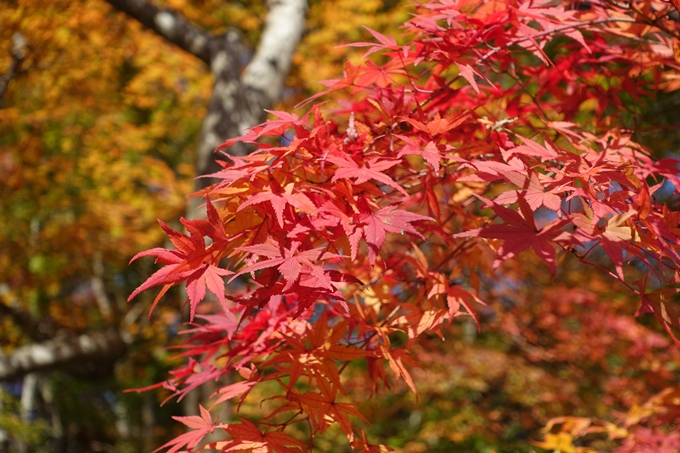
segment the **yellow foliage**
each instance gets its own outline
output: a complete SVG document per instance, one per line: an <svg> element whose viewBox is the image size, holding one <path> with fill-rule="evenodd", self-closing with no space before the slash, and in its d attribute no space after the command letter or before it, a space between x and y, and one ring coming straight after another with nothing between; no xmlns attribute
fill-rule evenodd
<svg viewBox="0 0 680 453"><path fill-rule="evenodd" d="M108 270L124 271L131 256L138 250L159 245L163 237L156 225L156 217L175 218L184 212L184 194L191 192L192 163L200 127L200 116L210 94L210 73L202 62L176 49L121 14L114 12L105 2L92 0L82 3L55 1L20 0L0 9L0 72L9 65L11 36L20 32L28 42L27 58L22 65L23 72L11 82L3 100L7 108L0 110L1 164L5 177L0 184L2 203L0 218L0 262L12 263L0 269L0 281L13 285L19 300L68 327L86 328L88 318L77 314L75 295L64 286L87 287L97 253Z"/></svg>

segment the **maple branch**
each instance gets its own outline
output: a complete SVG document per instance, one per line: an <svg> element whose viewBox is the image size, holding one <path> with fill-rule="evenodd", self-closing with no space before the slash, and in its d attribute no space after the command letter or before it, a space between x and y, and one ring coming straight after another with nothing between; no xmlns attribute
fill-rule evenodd
<svg viewBox="0 0 680 453"><path fill-rule="evenodd" d="M11 80L20 72L22 62L23 62L26 56L27 39L19 32L13 34L12 39L12 46L10 53L12 57L12 61L6 72L0 76L0 108L3 108L3 98Z"/></svg>
<svg viewBox="0 0 680 453"><path fill-rule="evenodd" d="M186 19L178 12L170 8L161 8L144 0L106 0L110 5L134 19L181 49L192 54L206 63L210 64L209 42L210 38L209 34L202 30Z"/></svg>
<svg viewBox="0 0 680 453"><path fill-rule="evenodd" d="M493 56L503 50L525 41L530 40L557 33L566 30L604 23L616 22L631 23L635 23L639 22L637 19L628 17L611 17L573 23L565 25L548 30L529 36L525 36L508 41L507 44L501 47L493 47L491 50L475 61L475 65L480 65ZM435 98L435 96L443 92L447 89L457 80L462 76L458 74L440 88L434 91L432 94L423 104L427 104Z"/></svg>
<svg viewBox="0 0 680 453"><path fill-rule="evenodd" d="M525 36L511 40L504 47L496 47L488 52L475 62L477 64L481 64L488 59L502 50L525 41L561 32L561 31L578 28L604 23L616 22L631 23L636 23L639 21L634 18L608 17L610 18L604 18L574 23L565 25L548 30L529 36Z"/></svg>
<svg viewBox="0 0 680 453"><path fill-rule="evenodd" d="M641 10L633 4L629 3L630 8L636 13L645 19L647 24L654 26L665 32L671 36L675 38L680 38L678 34L661 23L662 18L668 14L672 12L673 9L669 7L667 12L657 17L649 17Z"/></svg>
<svg viewBox="0 0 680 453"><path fill-rule="evenodd" d="M636 289L611 271L591 261L586 260L587 255L597 246L601 244L598 242L591 247L584 255L580 255L577 251L571 250L571 253L582 263L596 268L597 269L610 276L621 283L634 293L638 293ZM563 247L563 250L570 251L567 247Z"/></svg>
<svg viewBox="0 0 680 453"><path fill-rule="evenodd" d="M12 353L0 356L0 381L4 381L25 375L32 372L45 370L75 364L81 365L88 362L98 362L113 361L123 354L127 348L128 344L117 332L97 332L78 336L56 338L37 344L32 344L15 349Z"/></svg>

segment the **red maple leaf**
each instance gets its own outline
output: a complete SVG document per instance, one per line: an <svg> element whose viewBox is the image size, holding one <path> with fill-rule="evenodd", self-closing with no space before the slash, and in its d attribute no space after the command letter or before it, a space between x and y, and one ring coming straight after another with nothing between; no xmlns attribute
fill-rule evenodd
<svg viewBox="0 0 680 453"><path fill-rule="evenodd" d="M517 154L539 158L543 161L557 158L558 156L557 152L550 147L541 145L531 140L521 136L517 136L525 145L520 145L503 152L507 161L512 154Z"/></svg>
<svg viewBox="0 0 680 453"><path fill-rule="evenodd" d="M216 159L217 163L224 167L224 169L215 173L199 176L197 178L218 178L222 180L218 183L217 188L228 186L241 179L254 179L256 175L260 174L261 172L269 169L269 165L265 162L250 162L239 156L225 155L234 162L230 163Z"/></svg>
<svg viewBox="0 0 680 453"><path fill-rule="evenodd" d="M466 64L455 63L459 70L459 74L468 81L474 90L479 94L480 92L479 88L475 80L475 74L479 76L479 73L470 66Z"/></svg>
<svg viewBox="0 0 680 453"><path fill-rule="evenodd" d="M257 381L243 381L231 384L221 388L215 394L220 396L217 399L213 404L212 408L213 407L223 402L231 399L238 396L244 395L242 399L248 394Z"/></svg>
<svg viewBox="0 0 680 453"><path fill-rule="evenodd" d="M186 287L190 303L190 321L193 321L196 309L199 303L205 298L206 292L206 288L217 296L225 311L228 311L225 298L225 289L223 276L232 275L231 271L217 267L208 263L204 263L198 271L193 272L186 280Z"/></svg>
<svg viewBox="0 0 680 453"><path fill-rule="evenodd" d="M407 144L398 152L398 157L408 154L409 155L419 155L434 168L435 173L439 173L440 165L441 155L436 145L433 141L428 142L424 147L422 146L412 139L405 136L395 135Z"/></svg>
<svg viewBox="0 0 680 453"><path fill-rule="evenodd" d="M286 248L273 241L267 243L237 248L237 250L259 256L264 256L270 258L250 265L238 272L232 279L244 274L271 267L278 266L278 270L288 284L282 291L288 291L298 279L303 271L315 277L320 286L330 291L334 291L330 278L319 264L314 264L340 255L324 252L324 248L318 248L302 251L297 251L301 243L293 241L290 248Z"/></svg>
<svg viewBox="0 0 680 453"><path fill-rule="evenodd" d="M200 416L173 416L172 418L184 424L192 430L177 437L152 452L154 453L163 449L170 447L166 453L175 453L184 448L191 450L208 434L213 432L217 425L212 420L210 413L203 406L199 406L200 410Z"/></svg>
<svg viewBox="0 0 680 453"><path fill-rule="evenodd" d="M428 134L431 138L445 133L455 128L463 123L467 119L469 115L465 113L452 118L443 118L442 119L438 112L433 119L426 123L426 124L410 117L402 117L398 119L409 123L417 129Z"/></svg>
<svg viewBox="0 0 680 453"><path fill-rule="evenodd" d="M131 262L143 256L156 256L156 262L167 265L160 269L153 274L128 297L128 302L142 292L150 288L163 284L175 284L183 280L192 272L191 269L180 270L180 266L184 263L184 255L176 251L172 251L161 248L155 248L138 253L129 261Z"/></svg>
<svg viewBox="0 0 680 453"><path fill-rule="evenodd" d="M256 425L246 419L240 418L242 423L233 423L225 426L226 430L234 439L229 441L219 442L215 444L216 449L223 452L242 451L288 453L298 453L305 448L303 444L281 431L271 431L263 433L258 429Z"/></svg>
<svg viewBox="0 0 680 453"><path fill-rule="evenodd" d="M315 425L322 432L330 425L329 421L337 422L340 427L347 435L351 435L353 431L351 422L347 417L348 415L356 417L366 421L363 415L357 410L353 404L340 402L336 401L336 388L330 385L320 385L321 392L311 392L299 393L294 390L290 390L286 396L288 400L299 404L306 412L310 414Z"/></svg>
<svg viewBox="0 0 680 453"><path fill-rule="evenodd" d="M365 42L357 42L344 45L339 47L370 47L368 51L364 54L362 58L365 58L369 55L377 51L384 50L397 50L398 46L394 37L390 36L389 38L374 30L368 27L364 26L364 27L380 44Z"/></svg>
<svg viewBox="0 0 680 453"><path fill-rule="evenodd" d="M481 331L481 326L477 315L473 308L473 303L478 303L482 305L487 305L477 297L466 290L458 286L450 286L447 291L446 295L450 318L449 319L449 324L453 319L453 318L459 311L460 305L463 306L474 320L479 331Z"/></svg>
<svg viewBox="0 0 680 453"><path fill-rule="evenodd" d="M400 192L405 196L409 196L407 192L392 179L387 175L382 172L400 163L400 160L380 160L380 158L374 158L368 159L364 165L360 166L352 159L338 156L328 156L327 160L339 166L332 179L333 182L339 179L346 179L355 178L355 184L361 184L371 179L376 180Z"/></svg>
<svg viewBox="0 0 680 453"><path fill-rule="evenodd" d="M493 210L505 223L488 225L483 227L461 233L455 234L453 238L470 237L481 237L493 239L503 239L503 243L497 252L497 256L493 264L495 269L504 261L510 259L521 252L531 247L547 263L554 275L556 271L555 258L556 252L551 242L555 242L561 233L558 229L566 224L566 220L559 219L540 229L536 227L532 211L524 197L520 195L518 200L522 214L479 196L476 196Z"/></svg>
<svg viewBox="0 0 680 453"><path fill-rule="evenodd" d="M500 204L511 204L517 202L517 195L522 192L530 208L535 210L543 206L556 212L560 212L561 202L561 197L549 189L545 189L546 183L541 181L535 172L528 171L523 173L512 171L503 172L503 176L514 184L524 189L523 191L508 191L501 194L494 200ZM544 179L548 179L547 185L552 181L548 177L541 175ZM558 189L562 191L567 189Z"/></svg>
<svg viewBox="0 0 680 453"><path fill-rule="evenodd" d="M286 204L290 204L294 207L299 209L304 212L309 213L313 212L316 208L312 201L302 192L293 193L294 183L289 183L284 187L282 192L276 193L269 187L265 188L265 191L254 195L238 207L238 212L248 206L268 201L270 202L274 210L280 227L284 228L283 218L283 214Z"/></svg>
<svg viewBox="0 0 680 453"><path fill-rule="evenodd" d="M128 298L128 302L145 290L155 286L164 285L151 307L150 314L159 300L170 287L186 280L191 312L190 319L193 321L197 305L203 300L206 294L206 288L215 294L226 309L226 304L224 296L224 283L221 277L234 273L216 266L210 263L221 259L221 248L227 239L223 224L214 206L207 199L207 211L208 219L187 220L182 218L181 222L189 232L188 236L172 229L163 222L159 220L161 226L177 249L173 251L161 248L156 248L141 252L134 256L130 262L145 256L155 256L156 261L166 265L153 274L141 285L132 292ZM206 247L204 236L210 237L213 242Z"/></svg>
<svg viewBox="0 0 680 453"><path fill-rule="evenodd" d="M368 214L364 214L359 218L364 225L363 230L366 241L369 246L369 260L371 264L374 264L377 254L381 247L385 239L387 232L399 234L408 233L423 239L423 236L410 223L418 221L429 221L434 220L429 217L402 210L398 210L393 206L388 206L377 211Z"/></svg>

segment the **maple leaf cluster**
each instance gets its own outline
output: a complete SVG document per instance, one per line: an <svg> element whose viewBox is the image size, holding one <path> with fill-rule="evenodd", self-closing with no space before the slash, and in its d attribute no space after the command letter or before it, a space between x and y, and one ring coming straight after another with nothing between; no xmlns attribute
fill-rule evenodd
<svg viewBox="0 0 680 453"><path fill-rule="evenodd" d="M680 282L680 212L665 201L680 191L679 162L671 157L655 161L650 151L634 141L625 119L630 99L646 99L655 90L677 89L680 24L667 19L671 6L647 0L628 4L590 1L585 9L570 2L435 0L419 5L417 13L407 24L403 43L369 29L376 42L352 44L381 56L386 63L347 64L342 79L328 81L322 94L336 103L313 107L303 116L272 110L273 119L220 146L219 152L240 140L258 149L246 157L234 157L212 176L220 181L197 195L206 196L206 219L181 221L188 235L163 227L176 249L151 249L134 257L154 256L163 266L130 296L156 286L163 286L153 306L170 287L186 281L192 324L182 348L189 362L162 385L181 397L206 382L237 370L243 379L217 391L213 404L247 396L256 385L273 381L280 389L275 408L258 420L217 425L203 409L200 417L178 419L194 430L164 445L172 451L196 448L205 434L220 429L228 440L204 446L225 451L301 451L307 447L285 432L294 423L306 424L312 437L337 424L356 451L384 451L388 447L370 444L358 421L363 418L341 378L349 362L363 360L375 390L401 381L416 392L408 367L416 366L408 347L427 331L439 335L457 317L470 314L481 329L478 313L483 307L480 273L492 277L524 252L534 253L554 275L566 254L595 267L640 297L639 313L652 312L680 348L676 334L680 321L670 302ZM194 314L209 290L219 299L224 311L213 315Z"/></svg>

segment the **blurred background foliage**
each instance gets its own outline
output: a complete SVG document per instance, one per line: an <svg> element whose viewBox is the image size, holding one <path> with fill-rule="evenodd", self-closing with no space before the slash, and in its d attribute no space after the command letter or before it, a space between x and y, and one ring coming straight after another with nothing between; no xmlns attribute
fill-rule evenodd
<svg viewBox="0 0 680 453"><path fill-rule="evenodd" d="M181 405L173 402L161 407L163 392L123 393L124 389L143 387L164 380L183 319L179 291L175 309L161 308L147 321L150 294L129 307L124 300L154 269L148 261L127 265L136 252L164 244L156 219L178 219L186 210L186 195L193 191L194 160L201 124L212 88L212 76L204 63L176 48L100 0L5 0L0 10L0 73L11 65L12 36L19 32L27 41L26 57L4 95L0 110L0 282L0 341L3 353L58 335L123 328L137 339L122 356L4 382L0 389L0 450L28 452L134 452L151 450L181 430L169 417L181 413ZM378 389L378 398L367 399L376 390L357 364L347 369L346 387L366 401L363 412L376 423L369 429L377 441L407 452L527 452L551 447L549 435L541 445L541 428L555 416L595 417L627 426L626 418L656 393L679 382L678 353L648 314L637 320L631 317L639 305L626 292L567 259L554 281L540 280L539 263L526 255L521 265L506 263L504 281L483 282L489 307L483 312L482 333L467 319L451 326L444 341L435 336L409 347L424 369L414 371L419 401L404 388ZM298 49L280 109L288 109L320 89L318 81L339 76L345 57L357 64L364 50L337 46L349 42L371 40L363 25L393 35L408 15L407 1L349 0L310 0L308 29ZM252 47L257 44L266 12L263 1L185 0L154 1L157 5L173 7L211 33L235 27ZM666 134L647 132L641 138L654 149L668 150L678 145L676 100L645 107L649 117L665 125ZM316 440L319 451L343 452L345 443L333 429ZM569 441L573 447L609 451L613 444L603 435ZM30 414L21 408L27 384L36 389ZM260 404L247 402L244 410L256 417ZM478 275L494 275L482 268Z"/></svg>
<svg viewBox="0 0 680 453"><path fill-rule="evenodd" d="M11 440L0 442L13 451L148 451L177 432L170 416L182 411L176 403L159 408L162 394L122 394L124 389L148 386L167 377L168 349L182 323L180 293L175 310L165 308L147 322L148 299L129 307L125 301L130 292L154 270L149 262L127 266L131 257L141 250L163 245L164 237L155 219L177 219L186 212L186 195L193 191L194 161L201 125L212 88L212 76L206 64L178 49L101 0L7 0L0 8L0 74L11 68L13 38L18 32L26 41L25 57L2 99L0 114L0 291L0 341L3 353L56 336L124 328L138 340L119 358L37 375L35 413L22 414L20 402L25 382L20 378L2 384L0 427ZM370 36L360 24L383 30L405 19L407 12L394 3L371 0L332 1L318 0L310 2L308 29L296 56L281 108L289 108L319 89L318 81L339 74L350 49L335 46ZM158 1L154 4L178 9L185 17L211 33L237 28L253 49L259 40L266 12L264 1Z"/></svg>

